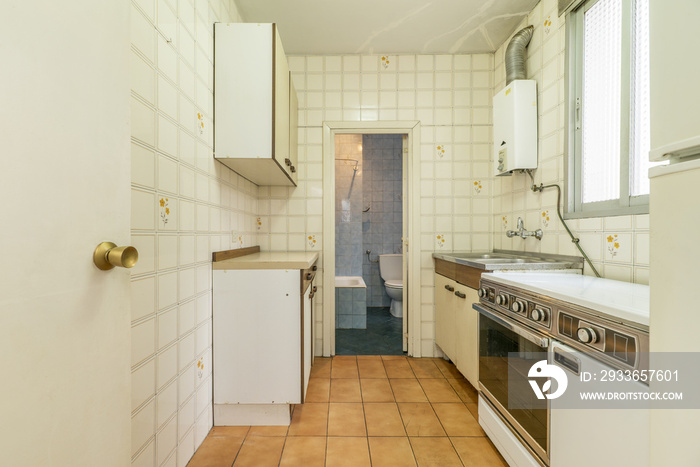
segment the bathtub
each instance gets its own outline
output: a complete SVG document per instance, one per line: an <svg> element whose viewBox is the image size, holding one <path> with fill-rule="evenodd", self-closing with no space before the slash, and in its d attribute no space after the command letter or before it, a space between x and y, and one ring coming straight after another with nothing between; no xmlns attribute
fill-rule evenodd
<svg viewBox="0 0 700 467"><path fill-rule="evenodd" d="M366 284L361 276L335 276L335 307L336 329L366 329Z"/></svg>
<svg viewBox="0 0 700 467"><path fill-rule="evenodd" d="M335 276L335 288L367 288L362 276Z"/></svg>

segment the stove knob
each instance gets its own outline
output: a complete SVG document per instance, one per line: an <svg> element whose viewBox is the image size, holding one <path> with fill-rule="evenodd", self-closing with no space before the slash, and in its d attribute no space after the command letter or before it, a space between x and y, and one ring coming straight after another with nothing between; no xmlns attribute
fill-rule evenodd
<svg viewBox="0 0 700 467"><path fill-rule="evenodd" d="M545 319L546 315L545 311L540 308L536 308L534 309L533 309L530 316L532 320L536 321L537 322L543 321Z"/></svg>
<svg viewBox="0 0 700 467"><path fill-rule="evenodd" d="M507 307L508 305L508 297L506 294L500 293L496 298L496 303L499 305Z"/></svg>
<svg viewBox="0 0 700 467"><path fill-rule="evenodd" d="M597 342L597 335L594 329L590 328L578 328L577 333L578 338L582 343L592 344Z"/></svg>
<svg viewBox="0 0 700 467"><path fill-rule="evenodd" d="M526 310L526 304L524 301L520 300L516 300L513 304L512 306L512 310L517 313L525 312Z"/></svg>
<svg viewBox="0 0 700 467"><path fill-rule="evenodd" d="M487 297L488 295L488 290L484 287L482 287L478 289L478 296L481 298Z"/></svg>

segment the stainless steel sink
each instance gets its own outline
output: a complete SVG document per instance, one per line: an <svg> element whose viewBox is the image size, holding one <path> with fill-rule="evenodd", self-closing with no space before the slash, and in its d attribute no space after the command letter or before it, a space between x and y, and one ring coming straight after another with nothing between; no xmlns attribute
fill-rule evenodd
<svg viewBox="0 0 700 467"><path fill-rule="evenodd" d="M499 251L498 250L488 253L434 253L432 257L480 269L489 270L526 269L583 269L583 259L579 257L508 251L503 250Z"/></svg>
<svg viewBox="0 0 700 467"><path fill-rule="evenodd" d="M456 258L465 259L479 260L496 259L507 259L508 255L492 253L488 254L474 253L446 253L446 255L452 256Z"/></svg>

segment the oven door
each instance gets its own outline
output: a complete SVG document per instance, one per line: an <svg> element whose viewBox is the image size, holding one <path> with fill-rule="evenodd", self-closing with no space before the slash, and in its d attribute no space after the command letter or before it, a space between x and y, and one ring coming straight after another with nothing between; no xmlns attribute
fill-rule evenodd
<svg viewBox="0 0 700 467"><path fill-rule="evenodd" d="M550 342L548 337L480 304L472 305L479 313L479 384L482 394L494 407L516 435L524 442L525 446L545 464L549 466L549 400L538 400L529 382L528 373L531 367L538 361L547 360Z"/></svg>

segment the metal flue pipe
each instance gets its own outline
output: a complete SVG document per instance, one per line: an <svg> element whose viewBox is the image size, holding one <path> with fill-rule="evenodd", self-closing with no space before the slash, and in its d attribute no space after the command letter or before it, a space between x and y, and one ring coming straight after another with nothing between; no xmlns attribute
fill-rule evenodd
<svg viewBox="0 0 700 467"><path fill-rule="evenodd" d="M517 79L526 79L526 70L525 66L526 60L526 48L533 36L534 26L530 25L517 32L508 44L505 55L506 79L506 85Z"/></svg>

